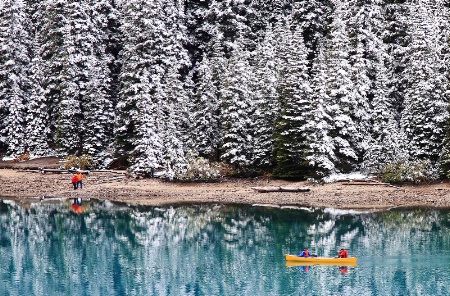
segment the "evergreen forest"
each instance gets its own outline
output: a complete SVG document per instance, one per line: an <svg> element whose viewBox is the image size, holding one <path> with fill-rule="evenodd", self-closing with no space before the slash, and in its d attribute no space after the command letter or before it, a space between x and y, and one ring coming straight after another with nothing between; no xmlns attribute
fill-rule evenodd
<svg viewBox="0 0 450 296"><path fill-rule="evenodd" d="M450 168L450 131L448 106L450 97L450 0L438 0L0 0L0 153L5 157L15 157L28 153L31 157L85 155L91 157L97 167L125 166L133 173L149 176L160 170L170 179L181 179L195 165L212 169L219 163L239 175L270 174L276 177L301 179L358 171L376 173L393 164L420 166L431 176L446 176Z"/></svg>

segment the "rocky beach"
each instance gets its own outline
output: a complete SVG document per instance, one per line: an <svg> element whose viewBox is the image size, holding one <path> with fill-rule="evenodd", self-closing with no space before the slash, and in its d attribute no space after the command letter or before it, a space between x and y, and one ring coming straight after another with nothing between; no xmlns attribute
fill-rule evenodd
<svg viewBox="0 0 450 296"><path fill-rule="evenodd" d="M376 210L397 207L411 207L420 206L445 208L450 206L450 184L446 182L423 185L412 185L394 186L387 184L356 182L350 180L321 184L313 184L306 181L300 182L293 182L264 178L238 179L225 179L210 183L180 183L166 182L156 178L146 179L129 178L124 171L92 171L84 176L82 189L74 190L71 183L71 174L52 173L52 172L43 173L33 170L39 167L56 168L60 166L56 159L50 159L37 160L14 164L3 162L0 168L0 199L8 198L31 201L52 198L75 198L73 197L104 199L138 205L155 205L187 203L218 203L255 204L275 206L289 206L330 207L340 209ZM266 187L269 186L310 187L310 192L277 192L261 193L256 191L251 187Z"/></svg>

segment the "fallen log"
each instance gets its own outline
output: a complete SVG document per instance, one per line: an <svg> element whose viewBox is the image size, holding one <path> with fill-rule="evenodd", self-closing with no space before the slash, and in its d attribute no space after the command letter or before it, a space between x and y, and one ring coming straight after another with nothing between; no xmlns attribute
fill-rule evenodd
<svg viewBox="0 0 450 296"><path fill-rule="evenodd" d="M41 173L41 170L33 169L21 169L23 170L19 170L19 172L23 172L34 173Z"/></svg>
<svg viewBox="0 0 450 296"><path fill-rule="evenodd" d="M125 175L129 173L125 170L110 170L104 169L106 170L91 170L88 172L93 173L108 173L112 174Z"/></svg>
<svg viewBox="0 0 450 296"><path fill-rule="evenodd" d="M46 173L55 173L66 174L70 172L68 170L56 169L42 169L41 172L45 174Z"/></svg>
<svg viewBox="0 0 450 296"><path fill-rule="evenodd" d="M118 181L126 179L126 178L125 174L124 176L119 176L106 179L96 181L98 182L96 183L108 183L114 181Z"/></svg>
<svg viewBox="0 0 450 296"><path fill-rule="evenodd" d="M110 170L104 169L106 170L92 170L89 172L96 173L111 173L114 171Z"/></svg>
<svg viewBox="0 0 450 296"><path fill-rule="evenodd" d="M80 172L79 173L88 175L90 172L89 170L85 170L73 169L69 169L68 172L72 173L76 173Z"/></svg>
<svg viewBox="0 0 450 296"><path fill-rule="evenodd" d="M260 193L275 192L306 192L310 191L310 188L306 187L299 187L281 186L269 186L265 187L252 187L250 188Z"/></svg>
<svg viewBox="0 0 450 296"><path fill-rule="evenodd" d="M88 170L83 170L71 169L67 170L63 169L49 169L43 168L39 171L44 174L47 173L58 173L62 174L75 173L79 172L86 175L90 173L90 171Z"/></svg>

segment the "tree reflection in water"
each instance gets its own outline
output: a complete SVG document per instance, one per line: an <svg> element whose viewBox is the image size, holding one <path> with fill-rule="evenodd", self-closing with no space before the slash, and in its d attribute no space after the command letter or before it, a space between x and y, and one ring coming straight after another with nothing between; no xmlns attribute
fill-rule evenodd
<svg viewBox="0 0 450 296"><path fill-rule="evenodd" d="M82 291L82 295L274 295L298 294L307 290L316 295L334 294L399 295L405 290L410 295L450 295L450 290L444 279L450 278L448 264L450 257L449 212L424 209L396 210L373 213L341 212L324 209L289 209L220 205L190 205L159 207L134 207L103 201L75 200L51 200L25 204L7 200L0 201L0 291L9 291L9 295L58 295ZM358 256L358 265L354 267L322 266L304 267L286 267L284 253L298 253L303 246L308 246L311 252L323 256L333 257L340 247L348 248L350 256ZM299 277L307 272L308 281ZM78 212L73 205L84 208Z"/></svg>

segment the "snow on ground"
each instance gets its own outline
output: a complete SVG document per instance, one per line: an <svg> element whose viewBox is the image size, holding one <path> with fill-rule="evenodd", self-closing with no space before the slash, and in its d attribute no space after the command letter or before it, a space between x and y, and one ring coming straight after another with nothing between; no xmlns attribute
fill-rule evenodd
<svg viewBox="0 0 450 296"><path fill-rule="evenodd" d="M369 213L371 213L375 210L362 210L364 211L356 210L341 209L333 208L326 208L325 207L324 212L329 214L332 216L354 215Z"/></svg>
<svg viewBox="0 0 450 296"><path fill-rule="evenodd" d="M323 178L323 181L326 183L331 183L335 182L339 180L355 180L370 179L375 177L367 175L359 172L352 172L354 173L344 174L341 173L337 174L333 174Z"/></svg>

